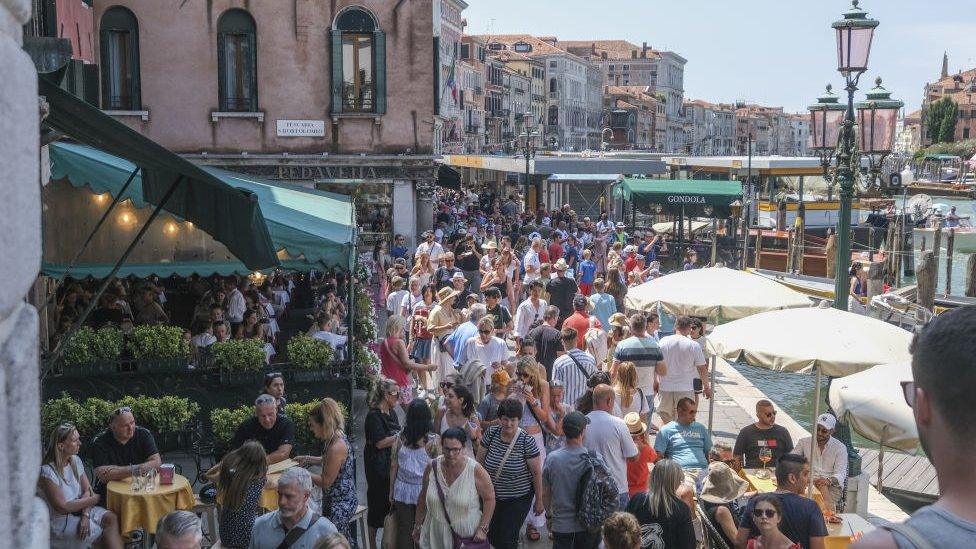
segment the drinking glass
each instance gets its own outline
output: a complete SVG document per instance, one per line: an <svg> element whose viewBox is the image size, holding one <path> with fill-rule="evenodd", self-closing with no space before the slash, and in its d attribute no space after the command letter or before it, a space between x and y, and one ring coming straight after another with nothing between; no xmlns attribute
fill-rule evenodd
<svg viewBox="0 0 976 549"><path fill-rule="evenodd" d="M763 468L761 474L761 478L769 478L770 475L768 471L767 466L768 462L772 460L772 450L767 447L763 447L765 448L760 448L758 457L763 464Z"/></svg>
<svg viewBox="0 0 976 549"><path fill-rule="evenodd" d="M155 468L149 468L145 475L145 490L148 492L154 491L156 486L155 484L157 475Z"/></svg>

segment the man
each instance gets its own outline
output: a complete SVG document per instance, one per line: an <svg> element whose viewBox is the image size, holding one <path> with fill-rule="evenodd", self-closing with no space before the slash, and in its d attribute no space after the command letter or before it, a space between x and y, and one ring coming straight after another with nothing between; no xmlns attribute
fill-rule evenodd
<svg viewBox="0 0 976 549"><path fill-rule="evenodd" d="M519 304L516 310L514 322L514 333L516 338L516 342L520 345L522 340L525 339L530 330L542 321L543 315L548 305L546 301L541 298L543 286L539 280L532 280L528 285L529 297Z"/></svg>
<svg viewBox="0 0 976 549"><path fill-rule="evenodd" d="M659 345L665 362L668 366L666 375L658 376L655 381L655 392L660 396L657 411L663 425L674 419L678 401L685 397L695 399L694 383L697 369L698 376L703 382L703 388L706 398L711 398L711 389L708 379L708 370L706 361L700 345L689 337L692 322L688 316L679 316L676 322L676 333L661 339Z"/></svg>
<svg viewBox="0 0 976 549"><path fill-rule="evenodd" d="M910 542L910 537L921 534L932 547L963 547L973 545L973 525L976 521L976 469L973 464L976 418L976 408L971 404L976 390L976 370L973 363L976 356L976 307L967 306L951 310L936 317L916 336L911 346L913 380L901 381L906 403L912 408L922 448L936 468L941 496L935 504L918 509L906 522L887 526L866 535L855 547L860 548L909 548L919 546Z"/></svg>
<svg viewBox="0 0 976 549"><path fill-rule="evenodd" d="M468 305L468 298L471 297L476 299L478 297L471 291L467 289L467 281L464 274L460 272L455 272L450 279L452 289L459 293L455 301L453 307L455 309L462 309Z"/></svg>
<svg viewBox="0 0 976 549"><path fill-rule="evenodd" d="M284 471L277 483L278 510L260 516L254 521L249 549L275 549L283 546L292 549L312 549L320 538L337 530L333 523L309 507L313 479L307 470L299 467L294 467Z"/></svg>
<svg viewBox="0 0 976 549"><path fill-rule="evenodd" d="M609 332L611 328L609 320L612 315L617 314L617 309L615 297L605 293L606 283L604 278L600 277L595 279L593 283L593 293L588 297L589 305L589 309L598 319L605 330Z"/></svg>
<svg viewBox="0 0 976 549"><path fill-rule="evenodd" d="M446 252L441 257L442 264L435 272L432 280L435 284L437 290L447 287L451 287L454 276L460 274L463 280L464 275L460 268L455 267L455 255L451 252Z"/></svg>
<svg viewBox="0 0 976 549"><path fill-rule="evenodd" d="M490 287L484 293L487 314L492 315L494 320L495 330L497 336L504 339L506 335L512 330L512 316L506 307L501 304L501 294L498 288Z"/></svg>
<svg viewBox="0 0 976 549"><path fill-rule="evenodd" d="M503 368L506 364L510 355L508 348L504 340L493 335L492 323L487 318L482 318L478 323L478 333L463 343L463 348L459 354L458 365L459 370L472 360L479 360L485 368L483 375L485 387L489 387L491 383L491 377L493 373ZM474 394L475 400L480 400L483 395Z"/></svg>
<svg viewBox="0 0 976 549"><path fill-rule="evenodd" d="M628 241L628 236L625 232L625 224L622 222L618 222L615 227L615 232L611 235L610 240L613 243L619 242L622 244L626 245Z"/></svg>
<svg viewBox="0 0 976 549"><path fill-rule="evenodd" d="M203 537L200 518L190 511L178 510L164 515L158 522L156 528L156 549L200 549Z"/></svg>
<svg viewBox="0 0 976 549"><path fill-rule="evenodd" d="M783 427L775 424L776 411L769 400L764 399L757 402L756 407L757 422L747 426L740 430L735 442L733 451L736 458L740 460L743 467L759 467L763 464L759 459L760 448L770 448L772 455L772 459L769 465L775 465L781 456L793 450L793 443L789 432Z"/></svg>
<svg viewBox="0 0 976 549"><path fill-rule="evenodd" d="M620 364L627 361L634 362L638 377L638 386L643 390L648 401L649 411L654 412L654 382L655 376L663 376L667 374L668 369L661 351L655 339L647 333L648 322L645 316L639 312L630 317L631 337L620 342L615 349L610 371L611 379L615 379L617 370Z"/></svg>
<svg viewBox="0 0 976 549"><path fill-rule="evenodd" d="M613 389L609 385L599 384L593 390L593 411L587 414L591 426L583 445L590 451L603 456L620 492L619 503L621 509L625 507L629 500L627 476L627 461L637 457L638 450L623 420L612 415L615 396Z"/></svg>
<svg viewBox="0 0 976 549"><path fill-rule="evenodd" d="M811 461L814 478L813 483L823 496L828 509L836 510L847 477L848 467L848 451L844 444L832 436L835 431L837 421L834 415L827 413L823 413L817 419L816 445L811 456L811 436L801 438L793 449L793 453L804 457Z"/></svg>
<svg viewBox="0 0 976 549"><path fill-rule="evenodd" d="M552 532L554 549L595 549L599 543L599 533L590 533L577 519L577 493L581 478L589 468L583 457L588 451L584 444L586 429L589 419L577 410L565 415L562 425L566 441L561 448L547 455L543 469L543 484L545 488L543 498L543 502L551 521L550 531Z"/></svg>
<svg viewBox="0 0 976 549"><path fill-rule="evenodd" d="M501 212L505 217L510 218L515 217L518 213L518 206L513 195L509 195L506 201L501 207Z"/></svg>
<svg viewBox="0 0 976 549"><path fill-rule="evenodd" d="M317 320L317 330L312 334L312 338L325 342L335 349L338 349L343 346L348 342L348 336L338 334L333 331L335 322L332 317L321 314Z"/></svg>
<svg viewBox="0 0 976 549"><path fill-rule="evenodd" d="M475 240L473 236L469 235L461 240L455 248L455 255L457 259L458 266L470 283L471 292L476 294L480 292L480 287L482 280L481 273L479 267L483 254L482 250Z"/></svg>
<svg viewBox="0 0 976 549"><path fill-rule="evenodd" d="M407 294L403 296L397 313L407 319L409 324L409 319L413 314L414 306L424 301L421 292L420 278L416 276L410 276L408 284L408 290Z"/></svg>
<svg viewBox="0 0 976 549"><path fill-rule="evenodd" d="M578 337L575 329L571 327L563 327L561 334L561 340L566 353L555 360L552 369L551 379L562 381L564 388L562 403L575 407L576 400L585 393L587 386L587 381L597 370L596 363L594 357L588 353L579 349L577 345Z"/></svg>
<svg viewBox="0 0 976 549"><path fill-rule="evenodd" d="M563 321L563 328L569 327L574 329L578 336L575 346L581 349L586 349L585 336L586 332L590 329L591 319L595 328L602 329L603 325L599 319L590 316L587 310L589 305L588 299L583 294L577 294L573 299L573 314Z"/></svg>
<svg viewBox="0 0 976 549"><path fill-rule="evenodd" d="M604 234L608 234L612 231L614 226L613 222L609 220L607 212L601 213L599 221L596 224L596 229L597 233Z"/></svg>
<svg viewBox="0 0 976 549"><path fill-rule="evenodd" d="M555 306L546 306L541 325L529 331L526 338L534 341L537 352L537 361L547 369L547 380L551 380L555 360L564 350L562 343L562 334L556 327L559 311Z"/></svg>
<svg viewBox="0 0 976 549"><path fill-rule="evenodd" d="M566 260L568 266L575 271L578 271L578 267L580 262L580 256L579 245L576 236L568 234L567 243L564 249L564 254L563 256Z"/></svg>
<svg viewBox="0 0 976 549"><path fill-rule="evenodd" d="M525 253L522 264L525 271L524 282L529 283L540 278L540 274L541 262L539 252L542 247L542 239L537 237L532 240L529 250Z"/></svg>
<svg viewBox="0 0 976 549"><path fill-rule="evenodd" d="M405 259L409 253L405 243L405 236L401 234L396 234L394 238L394 244L390 251L390 255L394 260L399 259Z"/></svg>
<svg viewBox="0 0 976 549"><path fill-rule="evenodd" d="M231 323L232 332L236 333L237 329L243 321L243 317L246 307L246 303L242 293L238 287L239 283L238 279L236 275L231 275L225 281L225 287L227 308L226 319Z"/></svg>
<svg viewBox="0 0 976 549"><path fill-rule="evenodd" d="M468 340L479 335L478 323L486 314L486 308L484 304L477 303L471 306L469 321L459 325L447 339L447 344L456 365L462 365L466 363L468 359L464 351L465 345Z"/></svg>
<svg viewBox="0 0 976 549"><path fill-rule="evenodd" d="M130 407L121 407L113 411L110 418L108 428L97 436L92 443L90 454L95 477L94 491L101 496L101 506L105 504L106 485L109 481L126 479L135 474L143 474L150 469L157 468L161 465L161 458L152 434L145 428L136 426L135 420Z"/></svg>
<svg viewBox="0 0 976 549"><path fill-rule="evenodd" d="M431 265L435 270L439 267L441 257L444 253L443 248L434 238L434 233L431 231L426 231L421 235L424 240L417 248L414 255L415 261L421 254L425 253L428 254Z"/></svg>
<svg viewBox="0 0 976 549"><path fill-rule="evenodd" d="M551 262L554 262L565 257L565 250L561 242L561 237L558 233L554 234L551 242L548 247L548 255Z"/></svg>
<svg viewBox="0 0 976 549"><path fill-rule="evenodd" d="M575 280L565 276L566 271L568 267L565 260L561 258L555 263L554 268L556 275L549 283L547 287L550 304L555 306L560 310L559 319L559 325L561 328L561 323L572 314L574 297L579 291Z"/></svg>
<svg viewBox="0 0 976 549"><path fill-rule="evenodd" d="M825 539L828 533L822 512L814 501L804 496L809 480L810 469L806 459L800 456L788 454L782 457L777 464L775 471L777 483L777 489L774 493L780 503L781 509L779 529L785 536L805 549L824 549ZM759 531L754 522L755 501L751 499L742 514L735 542L737 549L746 547L748 540L759 535Z"/></svg>
<svg viewBox="0 0 976 549"><path fill-rule="evenodd" d="M247 440L254 440L260 443L267 454L268 464L273 464L289 458L295 441L295 424L283 414L279 415L277 408L277 401L274 396L267 394L262 394L255 401L255 415L242 423L236 431L229 446L231 450L241 447Z"/></svg>
<svg viewBox="0 0 976 549"><path fill-rule="evenodd" d="M681 465L685 472L695 478L700 470L708 467L708 461L706 455L710 452L712 445L710 434L707 428L696 420L697 408L694 398L685 397L680 399L677 404L675 419L664 425L660 430L655 439L654 448L660 459L665 457L671 459Z"/></svg>

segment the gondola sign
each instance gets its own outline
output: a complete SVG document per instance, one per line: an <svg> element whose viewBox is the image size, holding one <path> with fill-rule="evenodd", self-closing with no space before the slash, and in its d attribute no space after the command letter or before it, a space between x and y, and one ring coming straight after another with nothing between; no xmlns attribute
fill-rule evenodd
<svg viewBox="0 0 976 549"><path fill-rule="evenodd" d="M681 204L706 204L706 200L704 196L680 195L670 195L666 198L668 203Z"/></svg>

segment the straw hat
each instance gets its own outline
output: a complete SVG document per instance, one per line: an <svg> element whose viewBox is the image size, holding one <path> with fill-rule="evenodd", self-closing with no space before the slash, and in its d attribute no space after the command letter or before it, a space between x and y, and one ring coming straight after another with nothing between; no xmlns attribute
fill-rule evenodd
<svg viewBox="0 0 976 549"><path fill-rule="evenodd" d="M617 312L613 314L609 317L608 322L611 326L619 327L623 328L628 326L628 322L626 316L622 313Z"/></svg>
<svg viewBox="0 0 976 549"><path fill-rule="evenodd" d="M560 258L553 266L553 268L557 271L564 271L568 269L568 266L564 258Z"/></svg>
<svg viewBox="0 0 976 549"><path fill-rule="evenodd" d="M647 426L640 418L639 414L635 412L631 412L627 414L623 418L629 432L632 436L643 435L647 430Z"/></svg>
<svg viewBox="0 0 976 549"><path fill-rule="evenodd" d="M439 302L443 302L447 300L452 298L456 298L461 292L454 289L450 287L445 287L437 292L437 298Z"/></svg>
<svg viewBox="0 0 976 549"><path fill-rule="evenodd" d="M497 250L498 248L497 244L493 241L489 240L481 247L486 250L495 249Z"/></svg>
<svg viewBox="0 0 976 549"><path fill-rule="evenodd" d="M734 500L745 494L749 487L749 483L741 478L724 462L712 462L708 468L708 474L704 482L701 499L710 503L723 504Z"/></svg>

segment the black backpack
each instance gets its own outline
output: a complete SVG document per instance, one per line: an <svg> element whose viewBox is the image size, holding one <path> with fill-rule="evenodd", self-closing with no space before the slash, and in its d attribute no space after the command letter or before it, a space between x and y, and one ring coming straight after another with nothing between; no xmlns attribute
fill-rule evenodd
<svg viewBox="0 0 976 549"><path fill-rule="evenodd" d="M576 516L580 523L591 533L599 532L604 522L612 514L618 510L619 500L619 492L615 481L604 460L594 452L591 451L581 457L588 466L579 480L576 495Z"/></svg>

